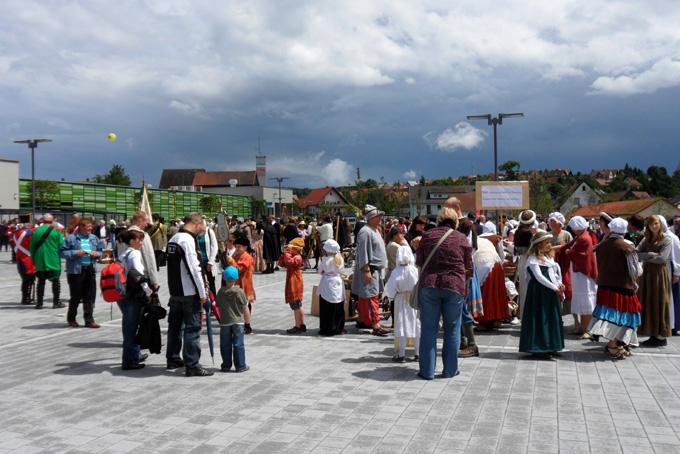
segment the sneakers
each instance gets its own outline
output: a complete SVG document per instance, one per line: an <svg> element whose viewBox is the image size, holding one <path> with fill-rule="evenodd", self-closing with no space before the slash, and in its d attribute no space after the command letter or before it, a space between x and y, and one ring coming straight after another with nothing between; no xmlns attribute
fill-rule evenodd
<svg viewBox="0 0 680 454"><path fill-rule="evenodd" d="M142 364L138 362L137 363L133 363L127 366L123 366L122 369L125 370L132 370L141 369L145 367L145 364Z"/></svg>
<svg viewBox="0 0 680 454"><path fill-rule="evenodd" d="M520 320L516 317L513 317L513 318L510 322L511 325L518 325L520 324Z"/></svg>
<svg viewBox="0 0 680 454"><path fill-rule="evenodd" d="M306 332L306 326L305 324L301 324L298 328L298 326L294 326L294 327L287 330L287 333L290 334L300 334Z"/></svg>
<svg viewBox="0 0 680 454"><path fill-rule="evenodd" d="M397 356L392 357L392 361L396 363L405 363L406 361L405 357L403 356L395 355Z"/></svg>
<svg viewBox="0 0 680 454"><path fill-rule="evenodd" d="M459 351L458 356L459 358L474 357L478 357L479 355L478 347L475 345L471 345L473 346L468 346L466 349Z"/></svg>
<svg viewBox="0 0 680 454"><path fill-rule="evenodd" d="M237 370L234 372L239 373L246 372L250 370L250 367L248 366L245 367Z"/></svg>
<svg viewBox="0 0 680 454"><path fill-rule="evenodd" d="M140 363L146 361L146 359L147 359L149 355L147 354L142 354L138 361Z"/></svg>
<svg viewBox="0 0 680 454"><path fill-rule="evenodd" d="M66 306L64 303L59 302L54 304L53 304L52 308L55 309L67 307Z"/></svg>
<svg viewBox="0 0 680 454"><path fill-rule="evenodd" d="M198 368L194 369L187 369L184 374L188 377L199 376L211 376L215 373L214 372L201 368Z"/></svg>
<svg viewBox="0 0 680 454"><path fill-rule="evenodd" d="M100 325L96 323L92 322L88 323L87 322L84 326L88 328L100 328Z"/></svg>
<svg viewBox="0 0 680 454"><path fill-rule="evenodd" d="M185 366L185 363L181 360L177 361L169 361L167 362L166 369L171 370L177 369Z"/></svg>

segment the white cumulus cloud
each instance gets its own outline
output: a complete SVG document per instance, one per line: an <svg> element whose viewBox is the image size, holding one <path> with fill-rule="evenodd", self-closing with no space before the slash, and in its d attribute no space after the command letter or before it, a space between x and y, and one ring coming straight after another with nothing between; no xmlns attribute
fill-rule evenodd
<svg viewBox="0 0 680 454"><path fill-rule="evenodd" d="M415 180L417 177L417 173L415 170L411 169L410 169L403 174L403 175L405 179L410 180Z"/></svg>
<svg viewBox="0 0 680 454"><path fill-rule="evenodd" d="M431 147L445 151L453 152L459 149L464 149L469 150L476 147L483 142L488 133L474 127L470 124L466 122L460 122L452 128L448 128L438 136L432 132L427 133L423 138Z"/></svg>
<svg viewBox="0 0 680 454"><path fill-rule="evenodd" d="M638 74L632 75L623 75L615 77L603 76L599 77L591 86L591 94L598 94L618 96L626 96L647 93L652 93L658 90L675 86L680 84L680 60L665 58L655 63L651 68Z"/></svg>

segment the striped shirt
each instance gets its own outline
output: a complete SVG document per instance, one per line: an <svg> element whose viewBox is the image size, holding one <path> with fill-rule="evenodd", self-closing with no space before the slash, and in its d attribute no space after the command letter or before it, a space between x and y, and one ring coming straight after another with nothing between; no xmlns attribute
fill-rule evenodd
<svg viewBox="0 0 680 454"><path fill-rule="evenodd" d="M89 241L89 237L84 237L78 233L78 236L80 240L80 249L86 251L88 255L81 257L81 266L91 266L92 264L91 255L92 251L91 246Z"/></svg>

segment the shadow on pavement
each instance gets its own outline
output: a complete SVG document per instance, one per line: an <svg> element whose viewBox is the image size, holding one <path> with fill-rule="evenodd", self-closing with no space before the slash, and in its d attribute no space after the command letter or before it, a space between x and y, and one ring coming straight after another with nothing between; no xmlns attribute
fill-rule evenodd
<svg viewBox="0 0 680 454"><path fill-rule="evenodd" d="M405 382L414 380L419 378L417 375L418 368L414 369L407 364L385 367L378 367L372 370L357 371L351 374L358 378L375 380L376 381L394 381ZM411 363L413 364L417 366L417 363Z"/></svg>
<svg viewBox="0 0 680 454"><path fill-rule="evenodd" d="M37 325L29 325L21 327L21 329L34 330L49 329L62 328L73 329L65 322L61 322L59 323L48 323Z"/></svg>
<svg viewBox="0 0 680 454"><path fill-rule="evenodd" d="M69 347L82 348L91 348L95 349L104 348L121 348L122 343L104 342L86 342L84 343L74 343L68 344Z"/></svg>

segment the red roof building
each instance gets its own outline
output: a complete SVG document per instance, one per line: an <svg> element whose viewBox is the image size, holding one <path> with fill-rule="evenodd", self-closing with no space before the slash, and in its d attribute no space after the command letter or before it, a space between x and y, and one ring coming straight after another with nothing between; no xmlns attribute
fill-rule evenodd
<svg viewBox="0 0 680 454"><path fill-rule="evenodd" d="M317 214L319 211L319 204L325 202L332 210L337 211L348 206L349 204L341 192L333 187L322 188L314 189L310 194L298 200L298 205L301 210L305 210L311 214Z"/></svg>
<svg viewBox="0 0 680 454"><path fill-rule="evenodd" d="M237 180L237 186L259 186L256 171L224 171L202 172L199 171L194 175L193 186L210 187L229 187L232 179Z"/></svg>
<svg viewBox="0 0 680 454"><path fill-rule="evenodd" d="M669 219L674 216L680 215L680 209L669 202L662 198L651 198L647 199L623 201L595 204L582 207L575 210L569 215L572 217L578 215L588 219L598 216L600 212L604 212L621 217L626 218L637 214L643 217L655 214L660 214Z"/></svg>

